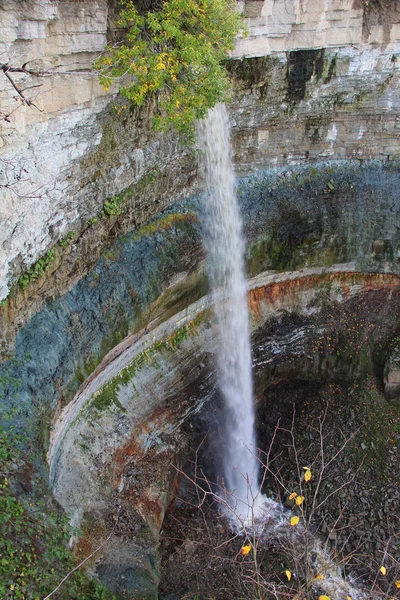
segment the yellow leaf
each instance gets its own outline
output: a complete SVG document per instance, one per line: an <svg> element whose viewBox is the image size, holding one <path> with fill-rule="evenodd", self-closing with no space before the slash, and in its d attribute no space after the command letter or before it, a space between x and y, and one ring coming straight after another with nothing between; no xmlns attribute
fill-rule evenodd
<svg viewBox="0 0 400 600"><path fill-rule="evenodd" d="M306 466L302 468L304 469L302 470L308 471L306 470L311 470L310 467Z"/></svg>
<svg viewBox="0 0 400 600"><path fill-rule="evenodd" d="M292 499L296 498L297 494L296 492L292 492L289 496L288 499L290 500L294 500Z"/></svg>
<svg viewBox="0 0 400 600"><path fill-rule="evenodd" d="M346 600L351 600L353 599L349 596L346 596Z"/></svg>
<svg viewBox="0 0 400 600"><path fill-rule="evenodd" d="M399 588L400 590L400 580L396 580L395 583L396 588Z"/></svg>
<svg viewBox="0 0 400 600"><path fill-rule="evenodd" d="M306 470L304 474L304 481L307 482L311 480L312 476L311 472L310 470Z"/></svg>
<svg viewBox="0 0 400 600"><path fill-rule="evenodd" d="M251 545L249 544L247 545L245 545L241 548L240 553L243 557L244 556L248 555L251 549Z"/></svg>
<svg viewBox="0 0 400 600"><path fill-rule="evenodd" d="M287 570L285 570L285 574L288 580L289 581L290 581L292 576L291 571Z"/></svg>
<svg viewBox="0 0 400 600"><path fill-rule="evenodd" d="M299 518L298 516L294 516L292 517L291 517L290 521L290 525L292 526L296 526L299 522Z"/></svg>
<svg viewBox="0 0 400 600"><path fill-rule="evenodd" d="M322 574L317 574L315 577L316 580L324 580L325 578L326 577Z"/></svg>
<svg viewBox="0 0 400 600"><path fill-rule="evenodd" d="M297 506L299 506L303 503L304 499L304 496L297 496L295 502Z"/></svg>
<svg viewBox="0 0 400 600"><path fill-rule="evenodd" d="M382 575L386 575L387 569L383 566L381 566L380 569L379 569Z"/></svg>
<svg viewBox="0 0 400 600"><path fill-rule="evenodd" d="M329 596L324 595L320 595L322 596L319 596L318 600L330 600Z"/></svg>

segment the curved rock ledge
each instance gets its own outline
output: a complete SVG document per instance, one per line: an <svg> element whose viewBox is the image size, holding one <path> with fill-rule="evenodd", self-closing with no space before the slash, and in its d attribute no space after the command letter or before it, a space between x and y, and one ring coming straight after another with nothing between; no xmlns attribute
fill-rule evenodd
<svg viewBox="0 0 400 600"><path fill-rule="evenodd" d="M119 506L129 507L129 520L152 532L146 543L129 539L130 555L146 557L141 561L157 561L154 554L165 511L172 496L177 465L182 464L191 438L191 418L210 401L217 401L213 361L209 358L216 352L213 331L210 326L211 300L206 296L157 327L151 326L128 338L108 355L90 379L83 385L74 399L62 412L53 429L49 454L51 479L54 495L76 523L80 522L92 542L98 542L87 530L87 524L94 516L107 529L106 523ZM341 264L328 269L314 268L282 274L266 272L249 281L249 302L253 335L253 364L258 398L267 385L293 376L308 378L354 378L373 372L373 354L382 342L388 339L399 324L398 304L400 277L392 274L356 273L350 264ZM97 572L111 586L107 573L123 573L125 568L120 555L118 570L108 549ZM132 578L132 589L145 589L148 582L148 569L146 577ZM343 339L348 334L344 344L351 356L341 356ZM378 321L381 313L385 314L384 324Z"/></svg>

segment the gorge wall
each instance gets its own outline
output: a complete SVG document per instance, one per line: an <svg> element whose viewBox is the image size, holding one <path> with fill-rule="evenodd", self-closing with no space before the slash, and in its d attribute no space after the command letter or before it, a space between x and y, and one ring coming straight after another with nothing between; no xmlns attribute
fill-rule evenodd
<svg viewBox="0 0 400 600"><path fill-rule="evenodd" d="M2 406L12 413L17 407L19 429L38 432L45 451L51 446L51 480L57 500L82 527L87 545L92 549L108 534L117 505L126 528L107 548L96 574L118 594L125 590L155 599L159 580L158 534L177 481L171 464L183 465L203 406L218 406L209 327L210 317L201 241L201 186L195 149L182 145L175 133L154 133L151 126L157 105L151 100L140 110L129 106L113 89L106 94L89 68L115 30L115 7L105 1L6 0L0 8L2 63L45 72L40 77L15 73L19 86L42 85L26 92L36 106L25 106L4 75L0 90L1 114L0 149L0 334ZM371 376L396 395L399 377L397 351L400 238L399 161L400 101L399 90L400 12L396 1L384 8L355 1L318 0L308 1L245 2L249 36L239 40L227 66L234 87L229 107L239 199L245 228L253 330L253 351L259 409L270 387L298 378L319 381L352 381ZM122 359L131 348L133 353L125 364Z"/></svg>
<svg viewBox="0 0 400 600"><path fill-rule="evenodd" d="M1 51L5 63L21 67L28 59L31 70L51 71L40 79L15 73L15 81L22 87L41 84L28 92L38 107L21 106L9 81L4 76L1 94L2 114L10 114L10 122L2 121L1 142L2 171L1 272L1 299L5 298L20 276L65 238L75 243L65 260L69 265L64 276L50 286L54 297L72 286L94 262L110 238L125 230L139 226L178 195L192 188L196 179L196 163L193 153L182 147L175 136L154 134L150 129L153 107L150 102L142 111L133 110L117 98L115 92L105 94L89 67L104 45L114 23L106 2L7 2L1 6L3 30ZM383 11L365 13L363 6L320 1L306 9L295 3L274 2L271 15L249 18L250 35L235 52L239 57L267 55L265 59L232 63L231 69L237 88L230 109L234 128L235 160L239 171L330 158L398 158L396 139L398 123L398 32L400 16L396 2ZM117 223L96 225L93 235L93 222L104 209L107 214L122 211L130 214ZM256 48L264 39L265 31L259 32L255 24L260 17L268 23L268 40L279 40L279 46ZM321 31L329 31L335 43L323 44ZM161 173L166 180L153 193L152 188ZM62 248L58 247L56 265L50 266L49 271L58 270ZM294 35L293 31L306 31L307 37ZM113 205L120 204L120 194L124 195L123 207ZM343 39L343 31L349 31L350 38ZM246 7L251 15L253 10L250 2ZM33 296L28 304L38 302Z"/></svg>

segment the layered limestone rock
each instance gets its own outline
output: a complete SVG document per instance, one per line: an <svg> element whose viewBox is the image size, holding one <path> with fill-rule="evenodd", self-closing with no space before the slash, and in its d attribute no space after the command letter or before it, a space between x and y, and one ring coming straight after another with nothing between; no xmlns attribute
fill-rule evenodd
<svg viewBox="0 0 400 600"><path fill-rule="evenodd" d="M1 279L7 288L22 273L28 286L14 285L13 294L0 308L2 354L11 353L16 331L30 319L44 303L65 293L83 277L115 238L137 228L179 196L194 190L197 182L197 168L195 154L181 147L174 135L162 136L151 133L152 110L150 106L141 111L122 111L119 115L107 108L87 125L91 131L101 131L98 147L72 166L60 203L52 195L48 201L42 198L20 198L10 192L13 206L1 225L3 233L3 267L10 275ZM230 68L236 83L235 98L230 105L237 172L245 173L266 167L319 161L327 158L395 160L399 158L398 137L399 123L398 64L391 54L375 50L339 50L297 52L231 63ZM52 260L32 278L27 267L40 248L52 252ZM306 65L307 69L299 71L299 65Z"/></svg>
<svg viewBox="0 0 400 600"><path fill-rule="evenodd" d="M24 407L24 413L29 419L36 406L55 409L57 405L69 403L80 383L90 375L106 354L128 334L138 332L148 323L156 319L158 324L205 294L206 286L201 267L204 256L199 237L199 197L193 197L178 203L142 228L123 236L105 251L90 272L61 298L51 298L17 334L14 358L0 366L0 372L21 382L18 391L11 386L6 392L7 402L15 402ZM340 263L352 263L352 271L365 272L398 273L400 240L398 226L400 206L397 194L399 171L394 163L385 167L378 163L361 166L356 162L352 164L331 163L259 173L239 182L239 197L247 241L247 262L249 274L253 276L264 270L287 271L310 267L328 267ZM48 281L44 278L37 281L36 294L40 294ZM73 255L75 247L72 243L65 251ZM59 262L55 277L62 267ZM3 314L7 314L7 307L2 307ZM8 333L5 326L1 334Z"/></svg>
<svg viewBox="0 0 400 600"><path fill-rule="evenodd" d="M264 56L271 53L297 49L324 48L359 45L364 42L371 44L382 44L396 46L400 38L400 11L397 3L390 3L384 12L370 2L368 7L360 0L329 0L322 2L318 0L283 0L276 2L265 0L250 0L243 4L243 12L247 19L248 35L243 39L238 40L233 55L237 57L254 56Z"/></svg>
<svg viewBox="0 0 400 600"><path fill-rule="evenodd" d="M18 332L15 358L0 365L5 407L18 407L18 423L21 428L35 423L45 439L51 415L63 415L53 432L52 475L55 493L68 512L83 523L87 547L96 548L119 509L131 534L129 544L117 536L97 571L106 585L148 589L155 598L158 578L156 547L163 514L173 491L176 470L183 463L193 432L191 425L195 414L207 401L211 411L219 401L213 394L215 386L211 359L215 347L207 319L201 320L207 288L202 270L203 254L199 237L199 197L193 197L176 203L142 228L121 237L101 257L94 268L60 299L53 299ZM247 240L247 267L252 276L268 269L269 275L254 279L249 297L254 326L253 349L257 396L262 397L267 386L298 377L319 380L355 380L373 372L382 381L387 348L398 327L399 219L398 164L363 164L332 162L305 167L297 166L258 173L239 181L238 192ZM192 304L199 299L198 313Z"/></svg>
<svg viewBox="0 0 400 600"><path fill-rule="evenodd" d="M64 2L6 0L0 8L2 28L1 54L3 63L17 67L46 71L43 78L12 73L13 80L23 87L41 85L25 92L37 107L21 106L21 99L4 75L0 93L3 113L9 115L10 122L2 122L0 167L3 179L0 233L0 300L5 298L13 284L57 243L71 236L78 241L68 259L70 266L65 269L57 263L58 281L43 286L52 298L71 288L97 259L102 248L119 232L134 229L169 203L172 196L187 193L195 182L196 162L193 154L182 148L174 135L162 136L151 133L151 123L155 108L151 102L141 111L131 110L123 101L111 104L116 92L106 94L89 68L106 43L108 9L106 0L82 2L71 0ZM245 8L250 14L250 37L239 41L234 56L272 55L263 65L246 63L235 75L244 80L244 92L239 92L230 108L235 128L236 164L240 171L332 156L343 158L398 158L398 9L373 12L364 19L362 6L320 0L307 4L280 0L273 3L248 3ZM130 189L129 214L108 226L93 230L93 222L102 212L104 205ZM40 299L29 295L19 300L5 319L25 323L40 305ZM159 190L149 196L147 178L164 176L164 194ZM29 315L21 315L22 305L33 307ZM261 16L254 15L254 4L261 7ZM311 49L330 46L325 54ZM264 44L259 52L253 45Z"/></svg>
<svg viewBox="0 0 400 600"><path fill-rule="evenodd" d="M38 77L17 73L10 73L14 82L34 105L28 107L3 73L0 88L1 115L8 118L1 121L0 149L1 155L0 169L1 177L1 218L0 237L1 256L0 277L2 298L7 294L10 264L31 264L70 229L79 216L78 203L69 185L71 165L97 146L102 136L101 128L96 123L96 115L110 102L110 94L105 95L90 67L94 59L103 49L106 43L107 15L107 1L90 0L86 2L17 1L8 0L0 6L1 35L0 48L1 63L17 69L26 65L26 69L44 74Z"/></svg>
<svg viewBox="0 0 400 600"><path fill-rule="evenodd" d="M283 53L265 58L246 59L232 63L232 71L238 78L238 97L232 105L233 141L237 170L244 173L269 166L299 164L332 158L349 160L356 159L370 159L391 160L399 158L398 133L400 125L399 65L397 51L363 48L346 47L331 49L309 50Z"/></svg>
<svg viewBox="0 0 400 600"><path fill-rule="evenodd" d="M103 536L112 515L122 510L130 528L138 536L127 540L122 537L103 552L97 571L102 580L116 592L123 588L129 593L144 594L146 598L156 598L158 536L177 476L192 437L190 429L194 414L202 410L205 403L212 403L211 411L218 404L214 370L215 361L208 358L216 352L213 330L210 326L210 300L203 298L161 325L127 342L114 354L62 412L53 429L49 455L51 481L55 497L81 527L93 547L100 543L88 524L95 519ZM262 274L250 281L249 304L252 318L253 340L253 365L257 394L261 398L267 386L292 379L335 382L354 381L372 372L374 352L398 325L399 276L349 273L341 266L330 270L312 269L280 275ZM378 318L384 314L385 318L379 327ZM114 572L114 579L109 578L108 572ZM223 445L219 431L218 441Z"/></svg>

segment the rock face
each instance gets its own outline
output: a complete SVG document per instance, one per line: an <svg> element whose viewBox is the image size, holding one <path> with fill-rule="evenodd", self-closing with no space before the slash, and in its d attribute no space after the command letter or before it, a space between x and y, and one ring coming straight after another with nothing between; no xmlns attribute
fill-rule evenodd
<svg viewBox="0 0 400 600"><path fill-rule="evenodd" d="M194 196L171 207L148 225L122 237L108 249L92 271L60 299L47 303L17 335L15 358L1 365L1 377L11 383L4 390L5 404L19 407L19 425L45 419L43 415L63 413L64 426L54 428L51 475L56 497L77 522L81 521L86 541L92 549L101 541L96 535L114 521L116 505L138 541L110 547L99 566L98 575L113 589L145 590L149 597L155 597L158 578L156 548L159 529L171 495L177 467L183 462L192 437L191 418L206 403L215 403L213 370L210 365L213 343L207 320L196 322L196 312L179 313L197 300L202 311L207 288L202 271L203 254L199 237L199 198ZM306 167L297 166L258 173L240 181L238 190L248 244L247 259L249 273L274 270L268 279L254 279L249 299L255 327L253 351L257 394L261 397L266 386L297 375L321 380L361 378L383 360L379 348L386 347L397 327L398 261L398 165L329 163ZM134 343L133 365L126 380L118 343L130 334L123 347ZM104 387L106 375L111 364L117 379ZM70 403L80 384L86 381L75 403ZM110 349L114 364L107 358L96 368ZM376 326L384 313L383 328ZM103 526L91 528L94 519Z"/></svg>
<svg viewBox="0 0 400 600"><path fill-rule="evenodd" d="M398 344L398 339L394 339L389 354L384 370L384 389L385 395L388 400L398 400L400 397L400 350Z"/></svg>
<svg viewBox="0 0 400 600"><path fill-rule="evenodd" d="M156 598L159 575L157 551L159 530L177 479L176 474L193 439L192 416L206 404L218 404L211 358L214 350L204 298L207 292L200 235L201 214L196 154L173 134L155 134L150 127L157 106L151 100L140 110L127 106L114 90L106 94L88 69L105 44L111 16L106 1L5 1L0 8L1 50L14 65L47 72L44 76L12 75L19 85L43 84L27 92L38 108L24 106L4 74L0 100L11 122L3 121L0 142L1 197L0 268L0 382L3 406L18 411L21 430L33 423L44 437L54 416L51 452L51 477L57 499L82 527L89 546L94 548L117 513L124 530L108 545L96 573L123 598L123 588L143 598ZM397 345L400 240L399 159L399 13L396 2L390 9L366 14L359 3L316 0L310 3L280 1L246 3L251 36L239 41L228 67L234 87L230 110L239 199L246 232L248 274L253 277L249 298L253 321L253 353L257 395L261 400L267 386L299 376L320 381L343 381L374 375L385 387L387 398L399 394Z"/></svg>
<svg viewBox="0 0 400 600"><path fill-rule="evenodd" d="M361 0L330 0L323 2L316 0L305 2L294 0L282 0L275 2L264 0L251 0L244 3L243 12L247 18L248 36L238 41L233 53L234 57L255 56L264 56L268 54L290 50L352 46L364 43L389 45L398 43L400 36L400 11L397 3L391 3L385 11L374 10L373 4L369 4L369 10Z"/></svg>
<svg viewBox="0 0 400 600"><path fill-rule="evenodd" d="M101 250L115 234L115 228L92 225L107 202L129 189L132 195L125 206L122 231L132 230L172 201L171 197L188 191L195 181L196 165L194 155L182 147L174 135L162 136L151 133L151 122L155 107L150 103L141 111L133 111L118 100L114 105L115 93L105 94L88 68L106 42L108 10L106 2L43 2L6 0L0 9L3 30L1 51L15 67L29 60L32 69L52 69L51 74L38 80L42 87L30 91L39 110L20 105L2 125L1 139L2 201L0 284L0 299L6 297L16 280L59 242L71 234L78 243L66 269L57 264L59 282L45 285L53 297L65 292L93 265ZM305 9L302 4L281 1L262 5L262 17L251 17L249 40L237 44L279 40L279 46L263 46L261 51L238 49L237 56L269 55L264 61L238 63L232 70L245 81L231 106L237 169L243 173L259 168L327 158L398 158L398 10L369 15L370 34L365 36L362 7L317 1ZM20 300L12 311L12 320L26 322L32 315L23 313L21 304L30 304L34 313L40 301L34 294ZM18 105L10 82L4 77L1 95L6 115ZM170 194L147 194L148 178L165 176L163 188L170 186ZM22 86L37 84L38 78L15 74L15 81ZM311 49L324 47L322 31L330 32L331 40L327 51ZM258 18L266 20L268 33L257 29ZM349 32L351 46L345 46L344 32ZM294 30L303 32L303 38L293 37ZM88 223L95 232L91 240Z"/></svg>
<svg viewBox="0 0 400 600"><path fill-rule="evenodd" d="M215 353L215 341L210 322L209 301L202 299L155 329L132 342L90 382L62 412L53 431L49 457L52 488L56 498L83 528L94 518L105 527L117 505L129 506L129 521L139 535L126 545L123 536L119 541L119 556L130 556L129 561L119 559L118 576L106 583L117 593L123 586L129 593L146 593L148 598L153 597L154 583L151 572L158 572L154 547L158 546L158 536L171 495L170 491L192 437L189 426L194 414L202 410L205 403L216 403L214 367L207 357ZM396 329L398 321L399 277L388 275L363 275L334 270L328 274L325 270L312 269L285 275L261 275L250 281L249 303L253 330L253 366L257 395L261 398L267 386L292 379L336 382L355 381L371 372L375 350ZM113 547L103 553L98 572L104 581L104 573L116 570ZM126 577L125 571L135 563L140 556L142 567L135 567L133 578ZM151 530L145 544L140 533L142 527ZM99 541L89 532L92 546ZM383 314L382 326L376 323ZM219 431L219 445L224 444Z"/></svg>
<svg viewBox="0 0 400 600"><path fill-rule="evenodd" d="M59 403L64 404L70 401L82 381L88 377L106 354L129 333L139 331L150 321L158 319L157 324L205 294L206 286L201 270L204 254L200 244L198 218L199 204L197 196L175 204L147 226L121 237L104 253L90 273L61 298L48 302L17 335L14 359L0 365L0 372L20 380L19 389L7 388L6 397L11 404L16 396L27 417L31 418L34 404L54 410ZM253 175L239 183L239 196L248 243L247 254L248 272L253 275L266 270L290 270L308 267L328 267L341 263L352 264L346 269L361 272L398 273L399 230L398 167L391 166L328 163L317 167L296 167Z"/></svg>
<svg viewBox="0 0 400 600"><path fill-rule="evenodd" d="M270 166L298 164L329 159L371 159L390 160L399 158L398 144L396 138L399 127L399 108L397 51L376 49L369 47L358 48L348 47L332 49L308 50L282 53L258 59L247 59L232 64L232 70L239 78L239 98L232 106L233 140L237 170L247 172Z"/></svg>
<svg viewBox="0 0 400 600"><path fill-rule="evenodd" d="M2 253L0 276L2 283L2 297L7 293L8 263L14 261L30 265L57 239L70 230L69 225L76 221L79 215L72 191L68 191L68 181L72 164L98 145L102 136L101 130L96 123L96 116L110 100L90 71L91 63L95 55L102 51L106 43L107 3L103 1L73 2L28 1L24 2L7 1L0 7L1 35L0 51L4 61L16 69L28 61L27 67L33 71L49 71L49 75L38 77L17 74L13 75L15 83L22 88L34 85L42 86L26 92L27 97L34 102L35 107L24 106L11 84L3 74L1 89L2 115L11 114L9 123L3 120L0 141L2 159L1 168L5 189L1 187L2 197L2 223L0 236Z"/></svg>

